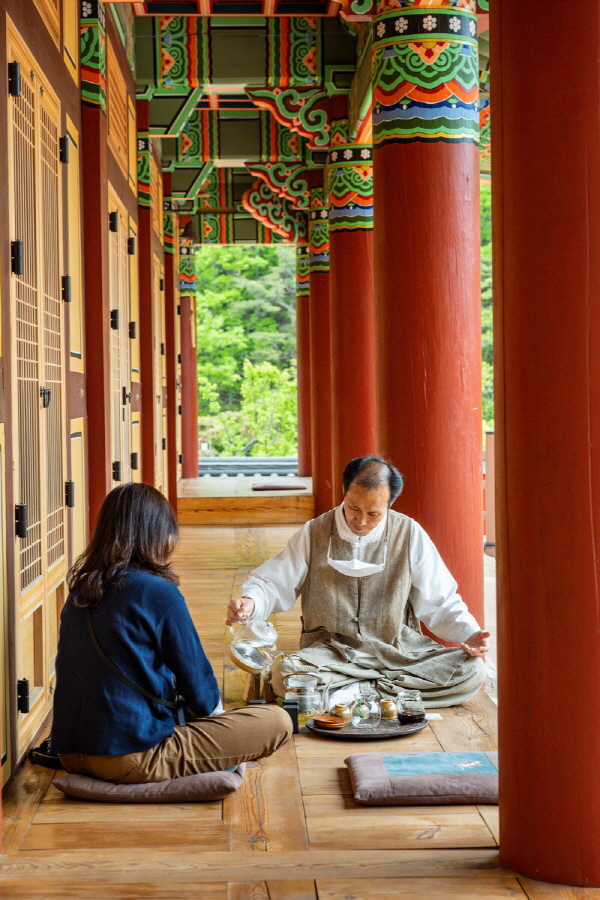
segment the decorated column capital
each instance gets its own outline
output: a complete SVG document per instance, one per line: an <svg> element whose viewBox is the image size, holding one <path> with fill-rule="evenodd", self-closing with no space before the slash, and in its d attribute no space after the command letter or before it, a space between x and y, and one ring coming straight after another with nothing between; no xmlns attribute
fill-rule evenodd
<svg viewBox="0 0 600 900"><path fill-rule="evenodd" d="M106 16L104 5L100 0L80 0L80 42L81 64L81 81L82 103L87 106L99 109L106 115L106 32L105 28Z"/></svg>
<svg viewBox="0 0 600 900"><path fill-rule="evenodd" d="M251 188L242 195L242 206L256 219L261 223L281 236L286 241L294 243L306 239L306 221L304 215L296 210L286 199L274 193L263 179L257 179Z"/></svg>
<svg viewBox="0 0 600 900"><path fill-rule="evenodd" d="M474 0L438 0L435 6L415 5L414 0L381 0L373 21L373 84L374 90L373 143L376 147L386 143L412 141L478 143L478 54L477 19Z"/></svg>
<svg viewBox="0 0 600 900"><path fill-rule="evenodd" d="M298 243L296 249L296 294L297 300L310 295L310 281L309 277L310 273L309 250L309 243Z"/></svg>
<svg viewBox="0 0 600 900"><path fill-rule="evenodd" d="M309 232L309 264L310 272L329 272L329 212L324 188L320 186L311 188L310 197L310 206L308 226Z"/></svg>
<svg viewBox="0 0 600 900"><path fill-rule="evenodd" d="M372 148L371 144L347 143L340 142L335 144L328 154L328 176L329 224L330 232L364 230L371 230L373 226L373 199Z"/></svg>
<svg viewBox="0 0 600 900"><path fill-rule="evenodd" d="M196 248L191 239L180 237L180 296L194 295L197 287L195 268L195 254Z"/></svg>
<svg viewBox="0 0 600 900"><path fill-rule="evenodd" d="M138 131L137 136L137 169L138 191L138 206L146 208L152 208L152 172L150 164L151 152L150 137L148 131Z"/></svg>

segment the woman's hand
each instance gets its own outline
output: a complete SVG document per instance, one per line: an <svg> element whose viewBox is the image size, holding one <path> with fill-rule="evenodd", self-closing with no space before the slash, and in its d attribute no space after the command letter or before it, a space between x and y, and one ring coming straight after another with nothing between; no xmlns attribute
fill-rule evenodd
<svg viewBox="0 0 600 900"><path fill-rule="evenodd" d="M230 625L243 621L251 617L254 612L255 607L255 603L253 599L248 597L244 597L232 599L228 605L226 623Z"/></svg>
<svg viewBox="0 0 600 900"><path fill-rule="evenodd" d="M467 642L461 644L461 648L470 656L478 656L483 657L485 653L489 650L489 642L490 632L483 631L479 631L472 634L466 641Z"/></svg>

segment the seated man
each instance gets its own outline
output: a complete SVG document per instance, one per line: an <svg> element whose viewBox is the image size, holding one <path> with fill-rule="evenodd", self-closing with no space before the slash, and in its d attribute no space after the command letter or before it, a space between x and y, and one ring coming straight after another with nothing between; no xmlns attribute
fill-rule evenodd
<svg viewBox="0 0 600 900"><path fill-rule="evenodd" d="M273 612L289 610L302 594L302 628L300 650L273 666L272 681L276 694L285 695L284 675L300 670L319 670L326 685L329 704L333 693L358 681L372 681L383 695L394 696L401 690L420 689L426 706L437 707L462 703L478 691L486 677L483 656L488 647L489 632L483 632L456 591L457 586L431 540L417 522L389 508L403 488L402 476L392 465L376 455L350 460L343 473L344 500L342 505L305 524L290 540L283 551L254 570L243 586L243 596L230 602L227 613L228 624L245 619L265 619ZM460 643L460 647L444 647L421 633L420 622L442 639Z"/></svg>

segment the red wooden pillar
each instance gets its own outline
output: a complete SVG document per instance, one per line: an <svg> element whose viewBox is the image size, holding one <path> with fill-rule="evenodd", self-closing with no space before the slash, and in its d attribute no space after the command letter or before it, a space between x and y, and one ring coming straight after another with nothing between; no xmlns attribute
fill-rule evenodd
<svg viewBox="0 0 600 900"><path fill-rule="evenodd" d="M296 325L297 347L298 449L298 476L310 476L312 472L311 417L310 376L310 285L308 244L297 244L296 259Z"/></svg>
<svg viewBox="0 0 600 900"><path fill-rule="evenodd" d="M600 621L598 548L600 537L600 213L600 6L581 0L571 0L557 35L555 22L540 1L505 0L492 6L490 31L494 64L493 167L496 420L499 695L501 772L500 779L501 856L504 864L536 879L589 887L600 887L600 716ZM548 72L558 71L566 59L577 60L577 76L564 96L548 90Z"/></svg>
<svg viewBox="0 0 600 900"><path fill-rule="evenodd" d="M332 453L333 499L335 504L341 502L343 494L342 481L343 470L350 459L374 453L377 449L377 425L373 254L372 145L364 143L348 142L348 119L333 120L331 127L331 147L328 160L329 227L330 237L331 355L332 390Z"/></svg>
<svg viewBox="0 0 600 900"><path fill-rule="evenodd" d="M198 420L198 389L197 356L195 337L195 311L194 294L196 286L195 276L194 247L188 239L180 239L180 258L181 352L182 356L181 373L182 387L181 391L182 403L182 449L183 457L182 478L197 478L199 473Z"/></svg>
<svg viewBox="0 0 600 900"><path fill-rule="evenodd" d="M107 184L107 121L101 106L93 107L82 104L82 157L86 162L82 169L83 223L85 298L85 320L88 438L88 481L90 528L91 535L101 505L112 485L110 342L110 315L108 281L109 223Z"/></svg>
<svg viewBox="0 0 600 900"><path fill-rule="evenodd" d="M155 344L153 306L155 302L153 279L153 238L150 172L149 101L137 100L138 151L138 245L140 316L140 355L142 394L141 412L142 480L152 485L156 485L156 456L160 449L155 447L157 429L155 419L157 412L153 367Z"/></svg>
<svg viewBox="0 0 600 900"><path fill-rule="evenodd" d="M179 448L177 423L179 414L178 407L178 391L177 387L179 362L177 358L179 342L176 338L176 330L179 326L177 307L179 303L179 272L176 265L175 238L178 234L177 215L173 208L171 197L172 191L172 173L163 173L164 236L165 304L166 380L167 394L167 431L168 469L164 476L168 487L168 494L171 504L176 512L177 506L178 460Z"/></svg>
<svg viewBox="0 0 600 900"><path fill-rule="evenodd" d="M310 312L310 376L312 439L312 466L313 492L315 500L315 515L320 515L333 507L333 496L331 440L331 388L330 333L329 258L329 239L328 212L322 185L312 188L309 217Z"/></svg>
<svg viewBox="0 0 600 900"><path fill-rule="evenodd" d="M420 522L438 547L472 613L483 625L481 350L480 325L477 23L472 0L457 8L450 0L443 0L434 6L386 8L374 20L373 80L375 105L373 119L375 279L380 450L405 474L406 488L394 506Z"/></svg>

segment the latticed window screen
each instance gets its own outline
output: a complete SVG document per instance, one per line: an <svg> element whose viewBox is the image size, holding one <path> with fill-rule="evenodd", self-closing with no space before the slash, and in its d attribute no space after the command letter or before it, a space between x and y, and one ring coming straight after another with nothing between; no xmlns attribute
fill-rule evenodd
<svg viewBox="0 0 600 900"><path fill-rule="evenodd" d="M23 243L23 274L15 277L16 313L16 358L17 425L19 448L19 503L27 504L28 526L27 535L20 543L20 586L22 592L42 574L40 461L40 337L39 333L37 239L36 231L37 209L36 195L37 185L36 146L39 140L36 130L35 97L36 85L34 80L24 76L21 81L21 95L12 100L12 122L15 237Z"/></svg>
<svg viewBox="0 0 600 900"><path fill-rule="evenodd" d="M59 159L60 110L48 87L29 60L22 59L20 96L11 96L11 238L22 246L23 272L13 274L15 333L16 501L27 506L27 535L18 542L20 588L22 594L49 569L65 557L64 459L65 431L63 385L63 320L61 290L61 249L62 231L61 192L61 165Z"/></svg>
<svg viewBox="0 0 600 900"><path fill-rule="evenodd" d="M129 271L127 251L127 243L128 229L126 212L111 189L109 193L109 211L118 213L118 231L110 231L109 256L109 275L110 305L111 313L118 313L118 328L111 328L110 354L111 374L111 418L113 462L121 462L121 481L127 482L131 479L130 458L131 453L130 360L129 335L128 330L130 318L129 289Z"/></svg>
<svg viewBox="0 0 600 900"><path fill-rule="evenodd" d="M49 568L65 555L63 444L64 435L62 385L63 375L62 369L63 353L61 320L61 295L59 231L59 142L58 123L44 103L43 94L40 115L41 185L42 214L41 219L43 312L44 387L51 392L49 406L44 410L46 463L46 496L47 564Z"/></svg>

